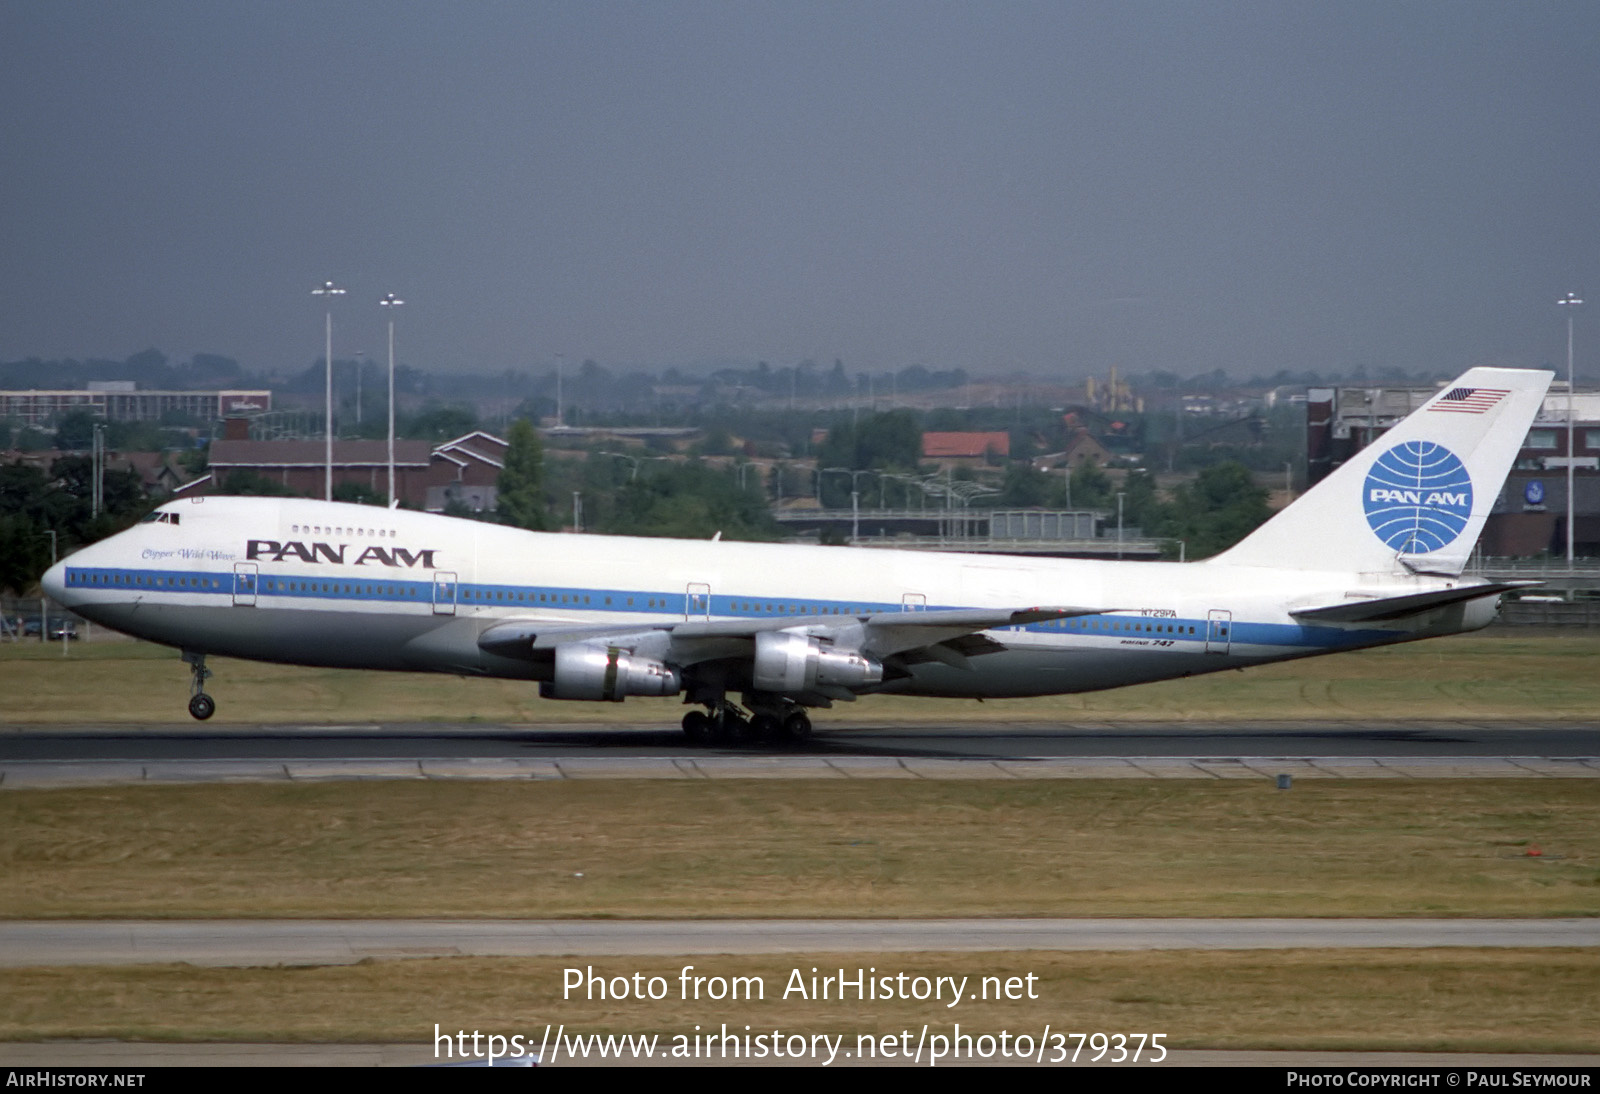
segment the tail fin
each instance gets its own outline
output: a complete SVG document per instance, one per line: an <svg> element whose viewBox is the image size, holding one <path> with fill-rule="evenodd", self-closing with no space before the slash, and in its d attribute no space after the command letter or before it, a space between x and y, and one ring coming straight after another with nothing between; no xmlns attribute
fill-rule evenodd
<svg viewBox="0 0 1600 1094"><path fill-rule="evenodd" d="M1244 540L1211 561L1221 564L1300 569L1459 574L1465 565L1552 379L1550 371L1472 368Z"/></svg>

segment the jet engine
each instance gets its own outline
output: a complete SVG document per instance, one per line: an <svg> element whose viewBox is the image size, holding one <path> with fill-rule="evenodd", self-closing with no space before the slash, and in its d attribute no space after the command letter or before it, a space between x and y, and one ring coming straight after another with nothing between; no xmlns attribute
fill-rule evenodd
<svg viewBox="0 0 1600 1094"><path fill-rule="evenodd" d="M681 689L681 678L676 670L660 662L636 656L615 646L603 646L581 643L567 643L556 647L553 679L540 685L540 697L567 700L599 700L619 702L628 696L665 696L677 694Z"/></svg>
<svg viewBox="0 0 1600 1094"><path fill-rule="evenodd" d="M876 684L883 680L883 665L856 652L837 650L803 634L786 632L764 631L755 635L755 653L752 677L754 687L758 690L792 694L815 689L819 685L854 687Z"/></svg>

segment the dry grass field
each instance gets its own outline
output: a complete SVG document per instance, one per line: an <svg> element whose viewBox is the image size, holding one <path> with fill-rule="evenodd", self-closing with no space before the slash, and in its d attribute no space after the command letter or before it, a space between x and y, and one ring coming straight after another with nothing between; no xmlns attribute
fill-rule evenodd
<svg viewBox="0 0 1600 1094"><path fill-rule="evenodd" d="M0 917L469 916L508 917L1321 916L1600 916L1600 780L1511 780L1306 780L1283 792L1265 780L1202 782L1097 780L996 782L637 781L417 782L215 785L0 792Z"/></svg>
<svg viewBox="0 0 1600 1094"><path fill-rule="evenodd" d="M1588 632L1541 634L1495 631L1081 695L985 702L871 697L818 714L817 721L1098 721L1124 719L1320 719L1491 718L1592 719L1600 715L1600 638ZM212 658L208 664L216 674L208 689L218 700L217 724L278 722L345 723L431 721L509 723L582 722L675 724L682 711L676 700L633 699L621 704L543 701L528 682L298 668ZM185 722L189 674L174 650L131 641L98 641L72 646L65 657L57 644L0 643L0 724Z"/></svg>
<svg viewBox="0 0 1600 1094"><path fill-rule="evenodd" d="M690 782L358 783L141 787L0 792L0 917L481 916L1509 916L1600 915L1600 785L1593 780L1302 781L1285 793L1264 782ZM536 1035L548 1020L585 1032L678 1034L727 1023L851 1035L957 1022L970 1032L1059 1029L1166 1032L1169 1047L1600 1052L1600 957L1593 950L1502 950L824 955L687 961L777 983L796 965L1040 976L1039 1000L948 1009L932 1004L618 1004L559 999L562 960L395 959L324 968L199 969L181 966L7 970L0 998L0 1040L96 1037L164 1040L427 1041L434 1026ZM1593 720L1600 708L1599 638L1498 633L1450 639L1084 696L985 704L876 698L822 715L818 722L1484 718ZM221 732L227 722L675 722L676 704L636 700L620 706L541 702L527 683L322 671L214 660ZM126 641L71 647L0 644L1 725L186 722L187 672L171 651ZM675 973L683 960L657 958L596 961L612 973Z"/></svg>

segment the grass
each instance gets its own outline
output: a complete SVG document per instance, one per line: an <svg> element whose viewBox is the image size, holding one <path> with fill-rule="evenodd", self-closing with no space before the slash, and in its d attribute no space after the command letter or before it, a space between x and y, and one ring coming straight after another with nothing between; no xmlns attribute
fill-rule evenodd
<svg viewBox="0 0 1600 1094"><path fill-rule="evenodd" d="M818 716L819 726L831 721L1048 721L1282 719L1357 720L1498 718L1593 719L1600 710L1600 675L1592 671L1600 652L1600 637L1587 633L1531 635L1500 631L1348 653L1109 691L1035 699L980 702L874 696ZM208 688L219 702L218 723L310 722L675 723L682 711L677 700L636 699L620 704L543 701L529 682L289 667L214 658L207 663L216 675ZM145 643L114 641L74 645L64 658L57 644L0 643L0 684L6 725L186 721L189 673L174 651Z"/></svg>
<svg viewBox="0 0 1600 1094"><path fill-rule="evenodd" d="M490 916L959 916L963 915L1512 916L1600 915L1600 787L1588 780L1303 781L1286 794L1261 783L662 783L597 782L230 785L19 791L0 796L0 917ZM684 1032L720 1024L853 1034L959 1022L968 1033L1052 1029L1167 1032L1169 1047L1574 1052L1600 1050L1600 959L1593 950L1065 953L610 959L595 964L610 975L676 971L682 963L777 983L801 963L972 975L1040 975L1039 1001L929 1009L896 1004L817 1005L777 1001L728 1007L559 1000L561 959L380 961L328 968L200 969L179 966L8 970L0 997L0 1037L425 1042L434 1027L535 1035L547 1020L588 1032ZM1599 637L1493 632L1082 696L986 703L872 698L824 717L844 721L1522 718L1591 720L1600 708ZM675 722L676 704L636 700L622 706L541 702L527 683L317 670L212 660L221 721ZM117 641L71 647L0 644L0 687L7 724L183 722L188 673L169 649Z"/></svg>
<svg viewBox="0 0 1600 1094"><path fill-rule="evenodd" d="M1600 1049L1600 954L1592 950L1439 950L919 954L818 954L790 956L405 960L330 967L221 969L180 966L8 970L0 1002L0 1040L103 1037L152 1041L431 1042L434 1029L520 1035L538 1049L547 1023L578 1033L689 1035L721 1029L843 1034L851 1051L857 1034L895 1034L910 1028L914 1046L925 1021L931 1034L1016 1034L1052 1031L1165 1033L1168 1048L1590 1053ZM953 1009L936 1002L783 999L793 969L808 979L813 965L822 973L871 969L878 975L969 976L969 993L986 976L1036 976L1034 1000L968 1000ZM563 969L592 967L601 976L661 975L669 990L662 1001L562 999ZM678 971L688 963L697 975L761 977L766 998L740 1002L682 1001Z"/></svg>
<svg viewBox="0 0 1600 1094"><path fill-rule="evenodd" d="M0 795L0 917L482 917L1401 916L1600 916L1600 786L1593 780L1460 780L1318 780L1281 792L1267 782L1066 781L889 783L581 781L201 785L16 791Z"/></svg>

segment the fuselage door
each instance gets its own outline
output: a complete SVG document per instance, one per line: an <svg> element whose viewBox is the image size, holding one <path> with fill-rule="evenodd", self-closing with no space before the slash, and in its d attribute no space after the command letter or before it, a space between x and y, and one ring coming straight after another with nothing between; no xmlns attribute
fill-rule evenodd
<svg viewBox="0 0 1600 1094"><path fill-rule="evenodd" d="M904 593L902 597L902 611L923 611L927 609L927 599L925 594L917 593Z"/></svg>
<svg viewBox="0 0 1600 1094"><path fill-rule="evenodd" d="M686 590L685 621L704 620L709 620L711 601L711 587L704 583L689 583Z"/></svg>
<svg viewBox="0 0 1600 1094"><path fill-rule="evenodd" d="M438 615L455 615L458 590L457 576L455 572L438 571L434 573L433 588L433 614Z"/></svg>
<svg viewBox="0 0 1600 1094"><path fill-rule="evenodd" d="M1224 654L1229 652L1231 641L1231 612L1227 610L1213 609L1208 612L1205 652Z"/></svg>
<svg viewBox="0 0 1600 1094"><path fill-rule="evenodd" d="M258 582L258 565L252 562L240 562L233 565L233 605L238 606L255 606Z"/></svg>

